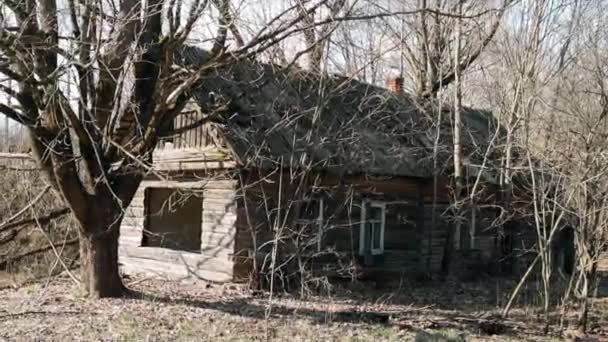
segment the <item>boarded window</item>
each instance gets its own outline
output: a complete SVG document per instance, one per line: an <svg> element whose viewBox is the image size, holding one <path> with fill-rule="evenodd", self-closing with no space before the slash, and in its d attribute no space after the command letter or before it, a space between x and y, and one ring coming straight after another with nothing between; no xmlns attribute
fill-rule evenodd
<svg viewBox="0 0 608 342"><path fill-rule="evenodd" d="M202 198L196 194L180 192L175 189L159 188L148 188L145 193L146 199L146 227L142 241L142 246L170 248L171 249L200 252L201 246L202 206Z"/></svg>

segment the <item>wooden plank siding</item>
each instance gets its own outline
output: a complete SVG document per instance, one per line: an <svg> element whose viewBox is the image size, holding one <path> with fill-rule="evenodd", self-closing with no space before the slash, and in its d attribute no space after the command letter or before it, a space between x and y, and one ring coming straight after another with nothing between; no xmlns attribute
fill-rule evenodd
<svg viewBox="0 0 608 342"><path fill-rule="evenodd" d="M161 139L153 153L152 175L157 172L169 173L168 180L162 180L157 177L151 176L143 181L126 213L122 224L119 245L119 259L124 273L141 273L151 276L159 276L173 278L198 278L219 282L233 281L233 262L236 214L235 193L236 181L220 173L229 173L236 165L231 153L225 149L222 140L210 123L198 124L205 118L195 103L189 103L183 111L174 120L171 128L181 132ZM193 191L202 197L201 213L196 214L201 217L200 249L192 251L174 250L157 246L142 246L142 235L148 224L150 203L145 191L152 188L169 189L186 192ZM170 217L159 221L164 225L170 224ZM171 227L158 228L164 232L171 232ZM174 228L181 226L176 218Z"/></svg>
<svg viewBox="0 0 608 342"><path fill-rule="evenodd" d="M181 178L169 181L149 178L143 182L125 216L120 239L120 259L125 272L142 272L149 275L162 274L168 277L197 277L209 280L242 282L250 279L269 263L273 238L278 237L281 248L278 253L279 261L285 260L297 250L314 273L331 276L382 279L393 281L439 273L441 269L447 234L451 226L449 220L442 215L449 208L447 182L440 182L437 205L434 211L432 205L432 183L422 179L403 177L332 176L321 174L313 174L303 181L284 175L260 175L261 171L235 173L221 176L209 171L181 173ZM202 192L202 227L200 253L176 251L154 247L141 247L142 233L146 226L146 188L167 188ZM359 239L361 220L361 205L363 200L379 201L385 204L384 252L366 262L359 252ZM323 200L323 222L321 250L317 249L318 228L293 225L303 195L313 191ZM475 247L485 259L495 258L496 247L495 230L484 229L493 218L479 215ZM462 267L463 263L456 262L455 267ZM307 242L305 249L300 246Z"/></svg>
<svg viewBox="0 0 608 342"><path fill-rule="evenodd" d="M316 178L317 182L311 187L322 193L324 208L324 223L321 254L314 251L313 270L325 273L330 270L336 273L350 274L354 272L360 276L378 277L387 276L394 280L400 277L412 277L440 270L449 224L440 217L449 204L439 203L434 213L428 197L429 183L417 178L389 178L352 176L348 177L321 176ZM289 227L279 227L270 212L278 207L279 183L292 183L274 176L264 181L259 181L259 177L248 175L239 189L236 229L235 252L237 256L235 269L239 269L243 276L249 272L254 260L258 265L264 262L271 250L271 241L279 229L289 230ZM361 219L361 204L364 199L386 203L384 246L383 255L375 257L372 265L365 265L359 253L359 239ZM282 210L286 212L293 198L294 186L288 185L281 188ZM356 270L348 269L339 270L338 263L344 263L346 268L353 266ZM442 187L440 199L447 200L447 191ZM433 228L433 216L437 217ZM283 223L290 220L279 218Z"/></svg>
<svg viewBox="0 0 608 342"><path fill-rule="evenodd" d="M234 169L236 165L233 154L227 149L219 130L215 128L213 122L205 122L205 116L196 103L189 102L186 107L173 121L171 128L177 132L170 136L161 138L153 152L153 169L159 171L198 171L220 169Z"/></svg>
<svg viewBox="0 0 608 342"><path fill-rule="evenodd" d="M153 153L153 169L159 171L195 171L206 170L229 169L234 168L236 164L228 152L219 149L212 146L201 148L187 148L177 149L170 146L160 149L156 149Z"/></svg>
<svg viewBox="0 0 608 342"><path fill-rule="evenodd" d="M179 133L160 139L158 148L162 149L169 143L174 150L185 149L192 149L203 148L207 146L216 145L217 141L213 141L214 133L210 128L210 125L204 122L205 115L201 111L199 106L194 101L189 101L181 113L174 118L170 128Z"/></svg>
<svg viewBox="0 0 608 342"><path fill-rule="evenodd" d="M119 261L124 273L141 273L152 277L156 276L174 279L195 278L218 282L228 282L233 280L233 261L236 214L235 191L236 181L229 179L188 179L165 181L154 179L148 179L143 181L126 213L121 229L121 234L119 244ZM186 192L194 191L202 197L202 203L201 242L200 251L186 251L155 247L142 247L142 240L143 233L149 216L146 189L160 188Z"/></svg>

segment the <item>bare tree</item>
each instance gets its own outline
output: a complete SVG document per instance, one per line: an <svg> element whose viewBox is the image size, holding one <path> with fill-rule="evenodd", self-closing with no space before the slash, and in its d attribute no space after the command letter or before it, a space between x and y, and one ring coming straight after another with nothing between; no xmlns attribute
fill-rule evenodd
<svg viewBox="0 0 608 342"><path fill-rule="evenodd" d="M300 13L303 19L300 25L304 28L303 32L306 43L306 51L308 55L308 65L311 70L320 71L323 58L327 54L325 53L331 34L338 28L339 23L328 19L335 18L343 12L349 12L348 5L346 0L336 0L328 1L326 5L327 17L324 21L325 24L318 26L314 25L316 16L318 11L308 11L305 6L306 3L310 3L310 0L297 0Z"/></svg>
<svg viewBox="0 0 608 342"><path fill-rule="evenodd" d="M573 297L578 298L574 302L581 305L577 324L580 330L585 330L589 313L589 303L597 278L597 264L600 252L606 245L606 197L606 171L602 156L605 155L606 69L601 60L605 60L606 34L603 23L606 2L589 3L576 1L535 1L519 5L511 18L512 23L498 38L494 47L497 53L489 53L492 65L486 71L490 77L487 89L491 94L490 104L494 107L506 132L503 153L501 184L509 195L514 187L523 187L533 197L530 201L531 207L517 213L521 217L532 218L531 227L537 238L533 250L537 255L512 296L504 312L508 313L514 297L538 263L542 285L543 308L548 331L550 304L555 302L556 274L562 246L558 246L557 236L566 229L573 229L576 255L574 268L562 298L562 315ZM522 155L528 160L522 162Z"/></svg>
<svg viewBox="0 0 608 342"><path fill-rule="evenodd" d="M476 61L494 37L500 26L504 15L512 2L511 0L503 0L498 7L494 8L491 2L471 0L463 1L433 1L421 0L416 2L415 9L418 13L405 21L406 27L406 36L401 35L402 29L394 25L390 25L396 38L403 46L412 85L413 94L422 99L434 98L439 91L455 81L457 73L462 73ZM458 62L453 59L455 47L460 40L460 57ZM452 28L462 26L459 34ZM469 15L484 13L484 15L469 17Z"/></svg>
<svg viewBox="0 0 608 342"><path fill-rule="evenodd" d="M603 62L606 58L605 53L606 35L600 31L599 26L594 29L595 33L583 46L583 52L577 60L562 89L556 96L560 97L558 106L566 116L559 136L571 147L561 152L562 172L568 176L570 181L566 190L572 197L571 201L563 204L574 212L574 234L576 250L576 262L578 277L575 283L581 302L581 308L577 326L584 333L587 327L590 302L597 280L597 266L601 252L606 249L608 234L608 181L605 176L607 171L605 158L607 142L608 93L606 89L606 83L608 79L608 70Z"/></svg>
<svg viewBox="0 0 608 342"><path fill-rule="evenodd" d="M234 16L229 1L211 1L153 0L149 1L123 0L118 3L106 1L8 0L1 3L0 32L0 71L4 80L9 78L19 85L14 89L1 82L0 91L18 103L11 107L1 98L0 112L28 129L32 151L53 187L60 192L79 225L83 288L93 297L121 296L125 291L118 270L118 238L124 210L129 204L152 160L152 152L159 138L171 133L171 122L185 105L191 92L210 70L236 59L254 56L302 30L296 28L308 15L329 1L311 1L304 11L300 6L292 6L275 16L262 29L255 32L245 41L234 25ZM183 47L201 18L210 10L212 3L220 14L207 61L195 67L182 64ZM229 35L233 35L238 45L228 53L225 46ZM75 89L76 96L68 97L68 89ZM306 28L317 24L309 21Z"/></svg>

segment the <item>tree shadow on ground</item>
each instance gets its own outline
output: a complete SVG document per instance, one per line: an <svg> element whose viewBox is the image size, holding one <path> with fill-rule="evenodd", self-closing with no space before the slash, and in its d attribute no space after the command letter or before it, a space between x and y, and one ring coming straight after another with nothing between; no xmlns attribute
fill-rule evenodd
<svg viewBox="0 0 608 342"><path fill-rule="evenodd" d="M517 279L509 278L486 278L470 281L464 281L454 278L442 280L426 280L410 281L404 280L398 283L392 282L354 281L349 282L345 281L332 283L332 289L328 292L319 291L314 293L322 297L327 294L338 300L353 301L360 305L384 303L422 307L431 307L436 310L455 311L467 314L492 311L501 307L511 293L512 289L517 285Z"/></svg>
<svg viewBox="0 0 608 342"><path fill-rule="evenodd" d="M332 298L356 302L362 305L383 302L388 302L392 304L420 307L430 307L435 310L450 311L457 311L466 315L475 315L481 312L490 313L500 313L509 300L520 279L516 277L489 277L470 281L464 281L453 278L442 280L433 280L394 284L370 285L362 282L353 282L356 286L337 287L332 294ZM542 302L538 292L541 285L540 280L530 277L520 289L515 299L514 306L524 308L528 311L542 308ZM600 271L599 276L597 290L594 295L598 298L608 298L608 272ZM564 278L559 281L554 281L552 285L553 293L551 297L556 301L552 304L557 305L568 285L568 279ZM512 315L517 315L513 311Z"/></svg>
<svg viewBox="0 0 608 342"><path fill-rule="evenodd" d="M271 318L300 317L319 322L348 322L382 324L388 324L391 317L391 315L387 313L368 311L337 311L323 310L300 307L290 307L276 303L271 306L271 309L249 297L235 298L228 298L225 300L219 300L207 301L188 296L178 297L174 297L148 292L132 291L130 298L149 301L169 305L182 305L218 311L229 314L244 317L259 319Z"/></svg>
<svg viewBox="0 0 608 342"><path fill-rule="evenodd" d="M420 331L416 335L413 342L466 342L466 338L462 336L447 336L443 332L431 333Z"/></svg>
<svg viewBox="0 0 608 342"><path fill-rule="evenodd" d="M512 327L494 318L482 318L464 315L460 313L435 315L431 318L423 318L422 310L415 309L405 312L385 312L369 310L337 310L337 311L306 307L295 307L283 305L278 301L272 305L273 309L269 310L267 305L255 298L226 298L226 300L215 300L207 301L187 296L175 297L147 292L133 292L131 296L133 299L150 301L167 305L182 305L218 311L232 315L262 320L267 319L306 319L320 324L331 323L345 323L395 326L400 329L415 332L419 337L415 341L461 341L457 338L444 335L440 332L436 334L430 333L422 329L439 330L450 329L482 335L512 335Z"/></svg>

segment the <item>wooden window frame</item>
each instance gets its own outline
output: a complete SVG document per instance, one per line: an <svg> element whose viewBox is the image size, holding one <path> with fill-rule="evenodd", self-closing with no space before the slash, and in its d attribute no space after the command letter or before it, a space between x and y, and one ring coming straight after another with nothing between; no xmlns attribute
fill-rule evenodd
<svg viewBox="0 0 608 342"><path fill-rule="evenodd" d="M361 213L360 232L359 237L359 254L364 256L365 252L365 225L368 221L366 210L366 204L370 204L370 207L377 208L381 209L380 230L380 235L379 248L374 248L374 241L370 241L370 251L372 255L380 255L384 254L384 250L386 218L386 203L377 201L362 200ZM371 232L372 240L375 235L373 231Z"/></svg>

